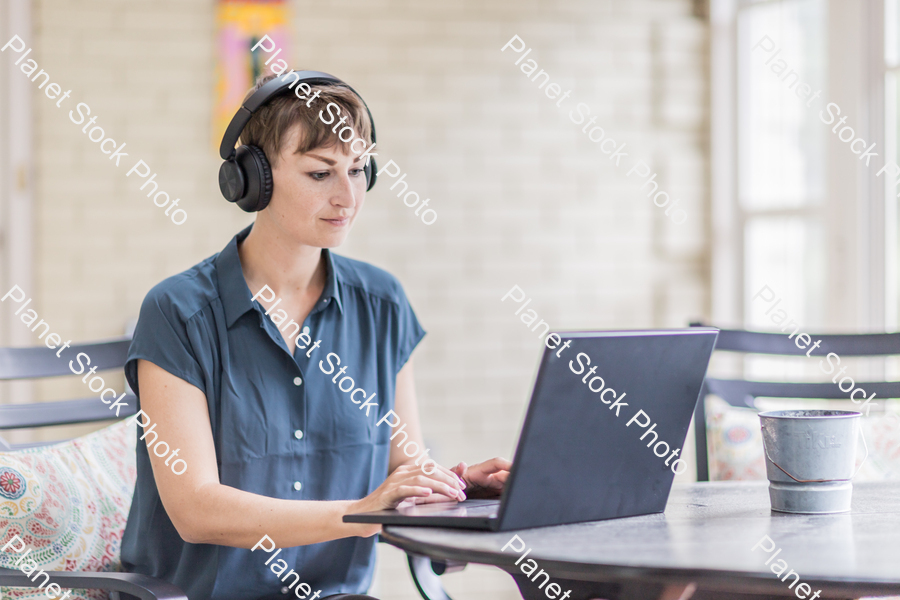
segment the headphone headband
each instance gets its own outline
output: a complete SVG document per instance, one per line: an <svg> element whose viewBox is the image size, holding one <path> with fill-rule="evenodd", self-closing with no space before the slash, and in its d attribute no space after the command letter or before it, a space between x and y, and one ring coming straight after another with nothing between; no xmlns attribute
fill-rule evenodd
<svg viewBox="0 0 900 600"><path fill-rule="evenodd" d="M345 86L357 96L365 108L370 120L373 146L376 140L374 120L364 100L354 89L339 79L327 73L316 71L292 71L286 74L277 76L266 82L247 99L236 113L227 127L220 146L220 156L224 160L219 170L219 186L224 197L230 202L236 202L240 208L248 212L263 210L271 200L274 188L274 179L271 166L263 150L256 146L245 144L235 148L242 132L254 114L274 97L292 90L296 93L300 85L320 84ZM366 191L372 189L377 178L377 166L373 155L368 157L363 170L366 177ZM298 93L298 100L302 99Z"/></svg>
<svg viewBox="0 0 900 600"><path fill-rule="evenodd" d="M286 74L277 76L264 84L249 98L242 105L233 117L226 130L220 146L220 157L224 160L232 159L235 155L235 147L244 128L257 110L268 102L271 98L290 90L301 83L312 84L319 84L344 85L356 94L364 106L369 116L373 143L376 141L374 121L367 105L358 92L338 78L327 73L316 71L292 71Z"/></svg>

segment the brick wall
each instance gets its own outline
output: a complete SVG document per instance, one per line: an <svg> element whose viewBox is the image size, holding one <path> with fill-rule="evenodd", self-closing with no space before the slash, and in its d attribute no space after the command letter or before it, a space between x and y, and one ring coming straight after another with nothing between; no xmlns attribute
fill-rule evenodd
<svg viewBox="0 0 900 600"><path fill-rule="evenodd" d="M689 0L574 0L552 3L462 0L437 3L344 0L326 5L306 0L294 3L294 65L332 72L347 80L365 97L377 121L381 164L391 158L402 167L412 188L430 199L440 218L428 227L389 190L391 178L381 178L342 252L390 270L402 281L428 334L416 355L418 390L426 437L438 459L471 461L512 452L539 354L539 341L500 299L514 284L524 289L537 313L556 328L636 328L683 325L708 313L706 26L692 16ZM181 198L190 219L176 228L126 174L126 164L116 169L52 101L35 96L37 181L35 302L39 313L64 335L81 341L120 334L150 286L216 252L250 219L220 198L216 182L217 158L210 142L214 49L213 2L80 0L37 0L35 6L34 58L79 102L88 103L110 135L152 166L163 189ZM609 136L626 143L630 158L650 163L663 189L680 198L690 218L675 226L639 190L640 182L619 169L568 118L573 102L559 109L514 65L516 57L499 49L516 33L533 49L530 55L575 101L588 104ZM475 568L449 577L447 586L462 597L515 598L510 578L497 571ZM383 550L376 589L383 598L415 598L398 551ZM45 398L85 393L81 383L60 381L38 388Z"/></svg>

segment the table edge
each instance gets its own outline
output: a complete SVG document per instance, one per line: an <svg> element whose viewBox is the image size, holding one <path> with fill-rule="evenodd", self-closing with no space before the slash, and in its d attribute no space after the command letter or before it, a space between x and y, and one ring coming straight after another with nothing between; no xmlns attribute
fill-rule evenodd
<svg viewBox="0 0 900 600"><path fill-rule="evenodd" d="M793 592L773 574L768 576L764 573L707 569L660 567L639 567L623 565L608 565L577 563L542 558L541 567L556 578L593 582L616 582L653 581L661 583L695 583L703 589L793 596ZM384 526L380 536L388 543L408 553L424 556L437 560L482 564L497 567L509 573L518 573L513 556L481 551L459 550L403 537L401 531L415 529L439 529L407 526ZM828 593L848 593L854 596L867 595L877 596L900 594L900 578L892 581L861 578L852 580L825 578L803 578L813 589L827 589Z"/></svg>

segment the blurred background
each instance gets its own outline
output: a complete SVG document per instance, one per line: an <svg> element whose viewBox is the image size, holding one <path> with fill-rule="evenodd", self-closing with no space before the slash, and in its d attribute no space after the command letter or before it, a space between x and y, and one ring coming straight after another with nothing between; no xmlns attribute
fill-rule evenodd
<svg viewBox="0 0 900 600"><path fill-rule="evenodd" d="M897 158L898 0L614 0L418 2L391 0L231 2L208 0L3 0L0 27L3 43L18 34L32 50L30 57L72 96L59 108L21 73L9 48L0 59L0 282L4 292L17 284L33 299L31 306L65 339L88 341L122 335L137 316L142 299L151 286L219 251L253 218L223 200L217 187L220 129L268 56L250 55L248 41L271 30L291 68L323 70L345 79L365 98L377 123L379 164L394 160L407 174L407 181L440 216L427 226L389 188L393 180L383 175L340 253L384 268L400 279L428 335L414 355L423 424L432 455L442 461L476 461L494 455L512 456L542 343L514 314L519 306L500 298L519 285L540 317L557 329L682 327L697 319L720 326L772 329L763 305L750 299L762 285L769 285L804 331L894 331L897 323L897 186L878 169ZM644 181L612 163L568 116L578 102L585 103L609 136L626 145L624 166L642 159L689 217L676 225L639 189ZM507 574L472 565L443 579L452 596L507 599L518 597ZM374 595L397 599L416 598L401 552L381 544ZM78 377L2 386L2 403L37 402L86 394ZM559 108L514 64L520 55L499 51L515 34L527 43L532 59L572 96ZM130 153L117 169L67 116L78 102L86 102L102 128ZM143 181L124 175L138 158L149 164L158 182L190 216L178 227L138 189ZM868 168L819 118L826 102L836 102L857 134L879 154ZM765 61L773 54L753 47L765 35L775 43L785 64L822 95L808 107ZM8 347L38 344L7 301L0 306L0 343ZM62 431L71 438L97 426Z"/></svg>

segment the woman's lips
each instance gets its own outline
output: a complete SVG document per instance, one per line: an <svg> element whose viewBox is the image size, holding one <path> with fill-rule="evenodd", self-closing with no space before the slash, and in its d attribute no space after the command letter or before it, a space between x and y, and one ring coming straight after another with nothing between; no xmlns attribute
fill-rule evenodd
<svg viewBox="0 0 900 600"><path fill-rule="evenodd" d="M332 225L338 227L342 227L348 225L350 221L350 217L343 217L345 218L326 219L322 219Z"/></svg>

